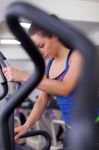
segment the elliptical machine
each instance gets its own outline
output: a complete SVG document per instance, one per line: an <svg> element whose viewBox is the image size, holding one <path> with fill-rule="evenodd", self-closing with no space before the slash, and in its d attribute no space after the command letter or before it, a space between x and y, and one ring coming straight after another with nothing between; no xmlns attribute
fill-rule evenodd
<svg viewBox="0 0 99 150"><path fill-rule="evenodd" d="M3 98L7 97L7 104L8 103L11 97L11 96L9 97L8 95L8 98L7 95L9 91L9 87L6 79L2 71L2 68L9 66L9 64L6 58L3 54L3 53L0 52L0 69L1 67L0 74L1 79L0 82L1 86L3 90L2 91L0 95L0 100L4 99ZM11 144L11 149L13 150L15 146L15 150L31 150L31 148L19 145L20 144L15 143L13 136L14 138L14 131L13 133L14 125L14 111L9 118L9 122L8 123L10 140L9 140ZM51 145L51 141L50 137L47 132L39 130L40 131L36 131L34 132L30 131L23 135L21 138L34 136L39 135L43 136L45 138L46 142L45 146L43 150L49 150L49 149ZM15 85L17 91L21 86L21 83L17 82L13 82L14 86Z"/></svg>
<svg viewBox="0 0 99 150"><path fill-rule="evenodd" d="M10 115L17 106L21 103L20 100L25 98L30 92L32 90L33 90L40 81L43 75L44 71L44 64L43 60L36 47L32 42L28 36L26 34L22 28L19 23L19 18L21 17L25 17L31 20L36 24L58 36L63 42L71 48L73 49L77 49L81 52L84 57L85 61L85 65L82 78L81 85L77 94L76 98L75 107L73 112L74 118L73 116L71 135L69 135L69 139L70 145L71 146L70 150L91 150L96 149L95 146L96 143L94 137L94 128L94 123L96 111L96 93L97 95L95 75L96 73L94 68L94 64L96 56L96 49L93 43L92 43L81 33L77 30L72 27L67 23L64 23L57 20L53 18L43 11L33 6L29 5L25 3L15 3L11 5L10 5L8 9L7 8L6 19L8 24L11 30L15 35L27 52L33 61L35 65L35 70L33 75L19 90L11 99L8 104L4 108L0 114L0 127L1 131L0 138L0 148L3 150L11 150L11 143L9 143L9 133L7 133L8 125L8 119Z"/></svg>
<svg viewBox="0 0 99 150"><path fill-rule="evenodd" d="M2 90L0 92L0 100L1 100L7 95L8 91L8 86L7 81L2 71L2 66L1 66L2 64L5 68L5 65L4 60L6 59L2 53L0 51L0 83Z"/></svg>

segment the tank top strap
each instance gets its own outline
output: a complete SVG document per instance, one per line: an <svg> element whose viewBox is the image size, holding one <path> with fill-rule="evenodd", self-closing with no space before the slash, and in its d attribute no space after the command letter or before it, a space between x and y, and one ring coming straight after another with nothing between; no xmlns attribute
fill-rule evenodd
<svg viewBox="0 0 99 150"><path fill-rule="evenodd" d="M49 75L49 70L52 63L54 59L55 58L49 60L46 68L46 72L45 72L47 79ZM66 70L64 72L67 70L68 66L68 62L71 55L73 51L72 48L69 52L68 57L67 55L66 66Z"/></svg>
<svg viewBox="0 0 99 150"><path fill-rule="evenodd" d="M68 62L70 57L73 51L72 48L69 52L69 53L67 57L67 64Z"/></svg>
<svg viewBox="0 0 99 150"><path fill-rule="evenodd" d="M47 78L48 78L49 70L51 65L53 61L53 59L49 60L47 65L45 73Z"/></svg>
<svg viewBox="0 0 99 150"><path fill-rule="evenodd" d="M72 48L69 52L69 53L66 60L66 64L65 73L66 73L69 67L69 60L71 55L73 51Z"/></svg>

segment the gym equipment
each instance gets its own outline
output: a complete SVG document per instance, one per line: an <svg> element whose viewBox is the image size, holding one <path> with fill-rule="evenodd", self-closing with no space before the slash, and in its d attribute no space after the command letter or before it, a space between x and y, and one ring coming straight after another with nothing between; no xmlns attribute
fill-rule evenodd
<svg viewBox="0 0 99 150"><path fill-rule="evenodd" d="M41 135L45 138L46 142L44 149L44 150L48 149L49 150L50 144L51 144L51 140L48 134L44 131L38 130L39 131L31 132L33 131L28 132L21 137L21 138L26 137L34 136ZM14 112L9 118L9 127L8 125L9 128L10 140L9 140L11 144L11 149L13 150L14 148L14 137L13 139L14 135L13 131L14 127ZM9 65L9 64L5 56L0 52L0 57L2 61L0 61L1 70L1 74L3 74L2 69L4 67L10 66ZM25 147L18 145L16 142L15 147L16 150L18 150L16 149L23 150L27 149L28 148L23 148ZM17 90L20 88L21 84L22 83L17 82L13 82L14 85L15 83L17 87L16 91ZM8 86L7 81L5 77L4 77L6 82L5 87L5 89L9 89L8 88ZM7 102L9 102L10 98L9 96L7 99ZM6 95L8 91L9 92L8 90L7 90ZM6 87L7 85L7 88Z"/></svg>
<svg viewBox="0 0 99 150"><path fill-rule="evenodd" d="M1 65L0 66L0 84L2 88L2 93L0 90L0 101L2 99L7 95L8 91L8 85L5 77L2 71L2 69ZM3 64L4 60L7 59L3 56L5 55L2 55L1 51L0 53L0 64L2 64L4 65L6 64Z"/></svg>
<svg viewBox="0 0 99 150"><path fill-rule="evenodd" d="M73 116L71 135L69 137L69 141L71 146L70 149L73 150L89 150L93 149L95 150L94 129L94 125L96 105L96 90L95 71L94 64L96 56L96 49L95 47L84 35L67 23L60 22L60 21L53 18L43 11L35 7L25 3L21 3L17 2L9 6L6 13L6 18L8 25L13 33L21 43L23 47L24 47L31 58L38 67L38 74L36 76L32 75L32 76L27 83L22 86L20 90L12 97L12 99L0 114L0 120L1 138L0 143L1 149L6 150L8 146L10 150L11 149L11 145L9 143L9 136L7 133L7 121L9 117L9 116L14 109L19 104L21 99L25 98L29 93L37 84L40 80L42 76L43 72L43 67L44 67L42 59L37 50L37 49L30 39L19 24L19 18L22 17L26 17L39 26L56 35L67 45L73 49L78 49L82 54L85 60L85 65L83 73L80 87L77 93L75 105L73 113L74 118ZM39 77L38 81L36 79ZM39 72L40 69L41 72Z"/></svg>

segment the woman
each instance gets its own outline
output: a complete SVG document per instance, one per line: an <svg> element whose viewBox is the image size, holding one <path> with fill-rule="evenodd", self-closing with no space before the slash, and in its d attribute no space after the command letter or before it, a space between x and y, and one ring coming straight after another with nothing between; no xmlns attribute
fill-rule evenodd
<svg viewBox="0 0 99 150"><path fill-rule="evenodd" d="M38 48L40 51L43 57L48 60L47 66L46 69L46 73L37 88L40 90L39 96L27 120L22 126L16 128L15 131L16 135L15 138L16 140L30 128L41 116L47 105L48 101L49 95L54 95L56 98L58 104L63 115L64 120L66 124L71 125L72 115L71 113L72 111L74 101L75 93L80 81L80 78L83 65L83 58L81 54L80 54L78 50L72 50L66 47L58 38L58 37L32 24L29 30L29 36L30 34L32 40ZM8 67L3 69L4 74L6 77L8 81L15 81L24 82L28 79L30 75L26 72L24 71L20 71L14 68Z"/></svg>

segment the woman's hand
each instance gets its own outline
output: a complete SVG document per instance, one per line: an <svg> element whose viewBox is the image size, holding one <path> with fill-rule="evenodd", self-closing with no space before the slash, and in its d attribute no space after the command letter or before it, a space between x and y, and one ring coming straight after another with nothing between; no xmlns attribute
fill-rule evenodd
<svg viewBox="0 0 99 150"><path fill-rule="evenodd" d="M15 131L15 140L18 141L21 136L25 133L27 132L28 128L29 127L25 124L21 126L15 128L14 133Z"/></svg>
<svg viewBox="0 0 99 150"><path fill-rule="evenodd" d="M8 82L14 81L19 82L24 82L28 79L29 75L27 72L18 70L18 69L11 67L6 67L2 69L5 76Z"/></svg>

